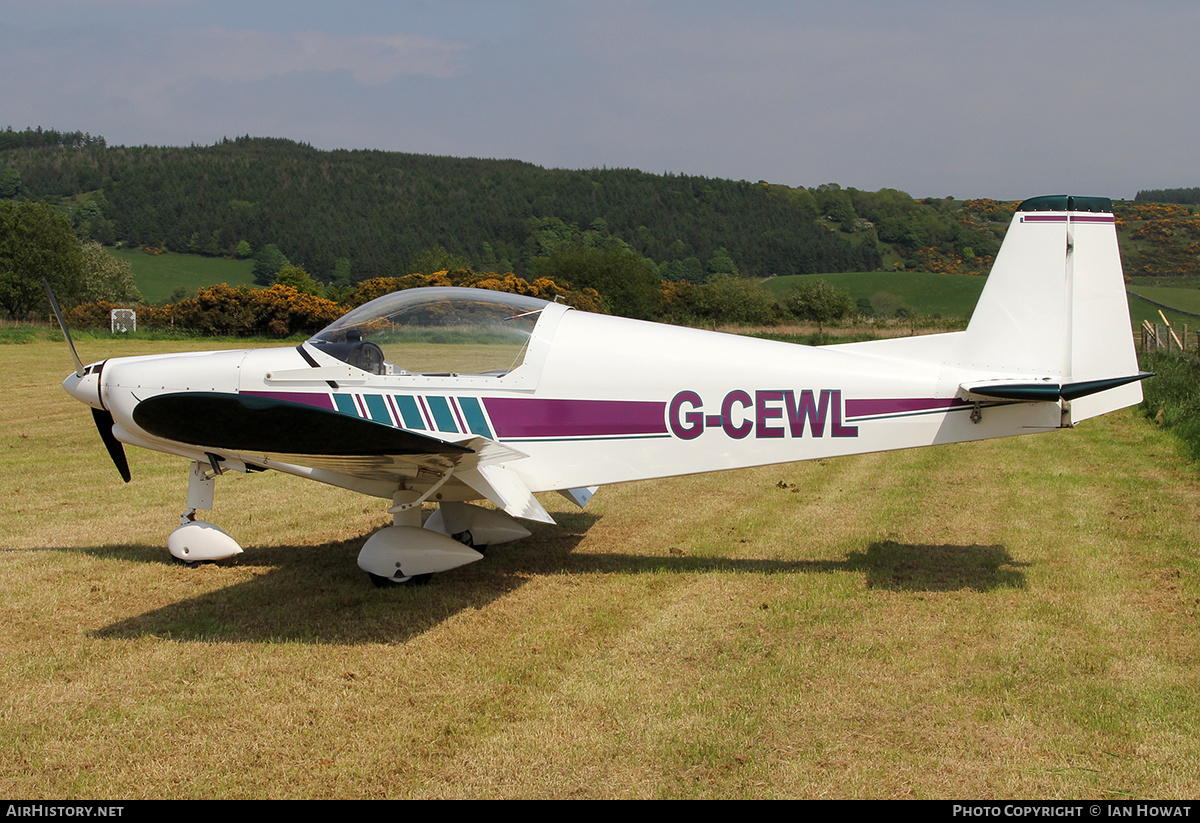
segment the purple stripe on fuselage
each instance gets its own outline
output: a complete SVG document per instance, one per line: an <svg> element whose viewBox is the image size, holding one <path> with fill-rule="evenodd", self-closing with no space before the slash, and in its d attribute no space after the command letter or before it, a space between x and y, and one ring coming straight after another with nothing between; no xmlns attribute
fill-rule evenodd
<svg viewBox="0 0 1200 823"><path fill-rule="evenodd" d="M1022 222L1035 223L1063 223L1068 222L1093 223L1115 223L1115 218L1111 215L1103 215L1071 213L1069 214L1022 214Z"/></svg>
<svg viewBox="0 0 1200 823"><path fill-rule="evenodd" d="M482 398L498 438L518 437L589 436L643 434L663 434L667 431L665 417L666 403L653 401L615 401L555 399L497 398Z"/></svg>
<svg viewBox="0 0 1200 823"><path fill-rule="evenodd" d="M307 405L330 410L336 410L329 393L289 392L243 391L242 394L259 397Z"/></svg>
<svg viewBox="0 0 1200 823"><path fill-rule="evenodd" d="M845 404L846 418L893 414L968 405L968 401L955 398L944 399L930 398L902 398L898 399L846 399Z"/></svg>

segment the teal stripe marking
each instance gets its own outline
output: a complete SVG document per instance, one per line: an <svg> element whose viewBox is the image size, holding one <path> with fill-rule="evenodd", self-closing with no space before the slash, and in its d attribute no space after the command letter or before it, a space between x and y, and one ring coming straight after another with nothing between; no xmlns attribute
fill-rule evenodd
<svg viewBox="0 0 1200 823"><path fill-rule="evenodd" d="M397 406L402 417L404 427L410 429L425 430L425 425L423 421L415 397L408 395L397 395L392 397Z"/></svg>
<svg viewBox="0 0 1200 823"><path fill-rule="evenodd" d="M391 419L387 409L386 402L383 396L371 394L363 395L363 396L369 415L373 421L386 424L391 426Z"/></svg>
<svg viewBox="0 0 1200 823"><path fill-rule="evenodd" d="M340 412L358 417L359 415L352 396L347 394L334 394L333 397L338 410Z"/></svg>
<svg viewBox="0 0 1200 823"><path fill-rule="evenodd" d="M474 433L490 439L494 439L483 412L478 398L470 397L459 397L458 402L470 431Z"/></svg>
<svg viewBox="0 0 1200 823"><path fill-rule="evenodd" d="M433 416L438 431L458 433L458 428L455 423L453 415L449 407L448 400L444 397L432 396L427 396L426 400Z"/></svg>

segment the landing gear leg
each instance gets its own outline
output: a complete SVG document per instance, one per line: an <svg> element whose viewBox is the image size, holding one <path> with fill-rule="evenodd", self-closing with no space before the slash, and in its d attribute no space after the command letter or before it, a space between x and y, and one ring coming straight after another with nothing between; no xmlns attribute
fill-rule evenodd
<svg viewBox="0 0 1200 823"><path fill-rule="evenodd" d="M180 515L180 526L173 531L168 540L168 548L172 557L188 566L194 566L201 562L225 559L242 553L242 549L233 538L212 523L196 520L196 509L212 510L216 472L210 473L206 470L210 465L193 461L189 478L187 502L188 508Z"/></svg>

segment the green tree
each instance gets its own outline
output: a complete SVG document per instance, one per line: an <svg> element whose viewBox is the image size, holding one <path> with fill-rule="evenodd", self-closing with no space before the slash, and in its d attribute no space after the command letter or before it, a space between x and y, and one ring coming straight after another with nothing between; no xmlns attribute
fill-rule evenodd
<svg viewBox="0 0 1200 823"><path fill-rule="evenodd" d="M833 286L825 280L806 278L802 283L789 292L785 300L785 308L793 315L800 319L806 319L817 323L819 328L823 332L823 324L832 320L841 320L854 311L855 304L848 293Z"/></svg>
<svg viewBox="0 0 1200 823"><path fill-rule="evenodd" d="M77 206L71 213L71 219L73 224L77 229L102 215L101 205L96 199L92 198L85 201Z"/></svg>
<svg viewBox="0 0 1200 823"><path fill-rule="evenodd" d="M315 296L321 296L323 291L321 286L306 270L299 266L291 265L281 268L275 275L275 284L290 286L300 293Z"/></svg>
<svg viewBox="0 0 1200 823"><path fill-rule="evenodd" d="M851 190L843 190L835 184L826 184L819 187L815 196L819 209L827 219L838 222L846 226L850 225L858 217L851 199Z"/></svg>
<svg viewBox="0 0 1200 823"><path fill-rule="evenodd" d="M540 218L530 218L527 223L528 233L525 242L526 255L532 264L541 258L548 258L560 250L571 245L578 239L580 232L576 225L567 223L556 217L544 217Z"/></svg>
<svg viewBox="0 0 1200 823"><path fill-rule="evenodd" d="M469 269L471 264L466 258L451 253L441 246L435 246L424 249L410 264L405 274L411 273L430 274L441 271L451 271Z"/></svg>
<svg viewBox="0 0 1200 823"><path fill-rule="evenodd" d="M275 275L283 268L290 265L290 262L275 244L267 244L261 248L254 258L253 277L255 284L267 286L274 282Z"/></svg>
<svg viewBox="0 0 1200 823"><path fill-rule="evenodd" d="M806 189L801 187L791 191L788 196L788 202L804 215L807 219L815 219L820 216L817 202L812 193Z"/></svg>
<svg viewBox="0 0 1200 823"><path fill-rule="evenodd" d="M674 260L663 264L660 268L660 275L664 281L682 281L696 284L703 283L707 276L700 261L693 256L682 260Z"/></svg>
<svg viewBox="0 0 1200 823"><path fill-rule="evenodd" d="M235 257L240 260L249 258L253 256L252 246L245 240L240 240L236 247Z"/></svg>
<svg viewBox="0 0 1200 823"><path fill-rule="evenodd" d="M746 325L763 325L775 319L777 304L772 295L752 281L729 274L715 274L705 283L695 288L692 297L692 306L698 316L724 322Z"/></svg>
<svg viewBox="0 0 1200 823"><path fill-rule="evenodd" d="M222 255L222 249L221 245L222 233L222 229L215 229L209 236L207 241L203 246L202 253L207 256L216 257Z"/></svg>
<svg viewBox="0 0 1200 823"><path fill-rule="evenodd" d="M330 283L335 286L343 287L352 285L352 272L350 259L345 257L336 258L330 278Z"/></svg>
<svg viewBox="0 0 1200 823"><path fill-rule="evenodd" d="M102 193L98 192L79 204L70 214L71 221L78 238L83 241L96 240L104 244L110 244L115 242L115 226L113 221L105 217L108 204Z"/></svg>
<svg viewBox="0 0 1200 823"><path fill-rule="evenodd" d="M732 258L724 247L720 247L716 251L713 256L708 262L706 267L709 274L714 275L722 274L737 275L738 271Z"/></svg>
<svg viewBox="0 0 1200 823"><path fill-rule="evenodd" d="M100 243L93 241L82 244L80 256L80 270L82 279L80 297L81 302L106 301L116 303L140 303L142 297L134 282L131 264L127 261L118 259L104 250Z"/></svg>
<svg viewBox="0 0 1200 823"><path fill-rule="evenodd" d="M15 168L9 167L0 170L0 198L11 198L15 197L20 193L21 185L21 177L19 171Z"/></svg>
<svg viewBox="0 0 1200 823"><path fill-rule="evenodd" d="M65 215L49 206L31 202L0 201L0 305L12 318L22 318L34 310L48 310L48 303L42 283L43 277L51 284L60 302L67 306L80 300L80 246Z"/></svg>
<svg viewBox="0 0 1200 823"><path fill-rule="evenodd" d="M600 294L605 308L612 313L628 317L647 319L658 315L662 305L661 279L654 263L631 251L619 248L602 249L568 248L537 262L534 271L537 278L547 277L558 283L570 283L574 289L593 288Z"/></svg>

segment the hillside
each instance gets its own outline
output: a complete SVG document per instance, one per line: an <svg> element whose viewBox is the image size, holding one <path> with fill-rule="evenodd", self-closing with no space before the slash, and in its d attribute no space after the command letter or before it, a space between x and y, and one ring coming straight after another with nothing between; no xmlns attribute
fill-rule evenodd
<svg viewBox="0 0 1200 823"><path fill-rule="evenodd" d="M378 151L321 151L293 141L243 137L211 145L180 148L108 146L101 141L86 145L0 145L0 163L14 192L29 199L46 199L90 210L83 221L94 239L217 256L234 255L243 241L254 251L272 243L317 276L329 281L338 259L348 259L353 279L396 274L428 248L439 247L476 269L526 273L532 261L567 243L596 247L625 246L659 264L692 261L703 271L732 266L751 276L876 268L880 261L876 252L823 229L812 215L760 184L617 169L547 170L524 162L451 158Z"/></svg>
<svg viewBox="0 0 1200 823"><path fill-rule="evenodd" d="M0 195L51 201L69 210L81 233L110 245L116 242L212 256L249 256L270 243L325 282L331 281L340 259L353 280L406 272L429 249L476 270L528 273L537 262L565 246L628 249L656 264L665 279L701 282L719 272L758 278L836 271L928 271L948 273L986 273L1015 205L991 200L916 199L894 188L870 192L826 183L812 189L622 169L548 170L520 161L442 157L378 151L321 151L289 140L244 137L191 147L114 147L87 134L8 130L0 138Z"/></svg>
<svg viewBox="0 0 1200 823"><path fill-rule="evenodd" d="M1177 204L1146 202L1124 202L1114 204L1123 265L1125 274L1130 277L1184 278L1200 274L1200 215L1194 214L1194 207Z"/></svg>

